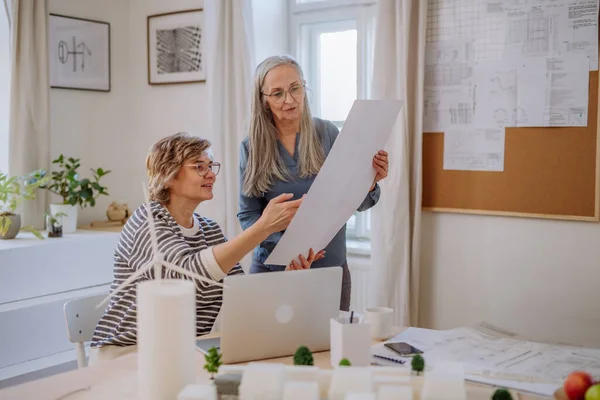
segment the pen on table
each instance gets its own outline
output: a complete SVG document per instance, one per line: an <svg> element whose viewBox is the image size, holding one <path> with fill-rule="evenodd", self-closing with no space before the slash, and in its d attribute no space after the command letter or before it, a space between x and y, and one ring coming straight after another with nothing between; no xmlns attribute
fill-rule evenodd
<svg viewBox="0 0 600 400"><path fill-rule="evenodd" d="M350 319L350 323L352 323L353 319L353 317L354 311L351 311Z"/></svg>
<svg viewBox="0 0 600 400"><path fill-rule="evenodd" d="M406 361L392 358L379 355L375 354L373 354L373 358L374 357L385 360L393 362L400 364L404 364L405 362Z"/></svg>

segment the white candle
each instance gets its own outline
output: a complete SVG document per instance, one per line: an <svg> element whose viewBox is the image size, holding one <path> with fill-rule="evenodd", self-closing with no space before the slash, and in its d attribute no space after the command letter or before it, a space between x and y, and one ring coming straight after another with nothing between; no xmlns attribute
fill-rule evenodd
<svg viewBox="0 0 600 400"><path fill-rule="evenodd" d="M158 281L145 281L137 285L138 394L141 399L148 400L171 400L177 398L178 393L187 385L195 382L196 375L195 350L196 319L195 308L195 287L192 281L184 280L162 280Z"/></svg>

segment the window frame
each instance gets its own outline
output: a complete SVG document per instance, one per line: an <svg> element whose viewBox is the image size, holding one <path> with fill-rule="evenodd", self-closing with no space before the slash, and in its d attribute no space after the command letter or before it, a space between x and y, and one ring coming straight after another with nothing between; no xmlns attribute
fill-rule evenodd
<svg viewBox="0 0 600 400"><path fill-rule="evenodd" d="M322 33L341 31L349 28L357 30L357 99L366 99L370 97L374 47L377 0L321 0L303 3L299 0L288 0L288 45L290 52L304 68L305 77L308 89L315 94L309 98L314 108L316 117L320 114L319 83L319 58L318 35ZM348 228L346 234L349 250L355 249L357 254L364 255L371 253L360 242L370 242L371 232L369 224L371 216L370 210L355 213L355 228ZM344 121L332 121L341 131Z"/></svg>

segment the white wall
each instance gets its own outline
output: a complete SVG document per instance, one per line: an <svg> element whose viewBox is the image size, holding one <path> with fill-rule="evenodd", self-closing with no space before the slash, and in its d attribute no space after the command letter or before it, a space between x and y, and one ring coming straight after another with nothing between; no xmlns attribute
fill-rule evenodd
<svg viewBox="0 0 600 400"><path fill-rule="evenodd" d="M432 213L423 214L420 308L421 314L420 325L434 328L448 328L473 324L484 320L517 332L528 334L538 339L546 339L600 347L600 224L589 223L501 217Z"/></svg>
<svg viewBox="0 0 600 400"><path fill-rule="evenodd" d="M218 133L210 130L207 122L209 110L207 84L202 83L163 85L149 85L147 74L147 16L174 11L203 8L204 0L172 0L168 2L161 0L130 0L129 40L129 68L131 99L130 132L135 138L135 146L131 149L133 176L133 194L139 203L142 199L141 184L146 178L144 159L149 148L159 138L182 131L186 131L203 137L213 142ZM215 191L215 199L200 205L198 212L221 223L224 221L224 208L219 205L223 203L222 197L223 191L217 180ZM228 169L233 166L223 166Z"/></svg>
<svg viewBox="0 0 600 400"><path fill-rule="evenodd" d="M289 52L288 45L288 29L287 6L287 0L252 0L255 48L255 62L257 65L265 59L270 56Z"/></svg>
<svg viewBox="0 0 600 400"><path fill-rule="evenodd" d="M3 7L0 7L0 171L7 173L8 169L8 140L9 118L10 90L10 71L9 48L10 37L7 17Z"/></svg>
<svg viewBox="0 0 600 400"><path fill-rule="evenodd" d="M132 210L143 201L142 182L146 182L145 157L150 146L159 138L181 131L187 131L204 137L214 142L219 132L212 132L206 122L209 111L207 87L205 83L162 85L149 85L147 73L147 15L204 7L204 0L174 0L167 2L160 0L107 0L103 2L92 0L50 0L50 12L111 22L112 89L110 93L102 93L55 89L51 90L52 157L61 153L83 159L82 173L86 168L99 166L113 171L104 178L111 197L101 197L96 208L83 210L80 214L80 225L95 219L105 219L105 211L109 201L127 202ZM253 9L256 63L272 54L287 52L286 23L285 0L252 0ZM200 205L199 212L222 223L224 219L223 198L223 189L217 182L214 200ZM237 166L224 166L224 168L237 168Z"/></svg>
<svg viewBox="0 0 600 400"><path fill-rule="evenodd" d="M128 41L129 29L129 2L120 0L49 0L49 12L65 15L92 19L110 23L111 45L111 92L98 92L62 89L51 89L50 96L51 138L51 155L53 160L60 154L81 159L82 165L79 171L83 177L91 176L90 168L101 167L113 171L100 181L107 186L110 196L101 196L95 208L87 208L80 212L79 224L83 224L95 219L106 219L105 214L107 206L112 200L133 203L140 198L132 192L132 183L133 173L132 166L139 161L132 158L131 149L135 142L134 137L129 126L130 79L128 66L130 49ZM61 201L56 196L51 201Z"/></svg>

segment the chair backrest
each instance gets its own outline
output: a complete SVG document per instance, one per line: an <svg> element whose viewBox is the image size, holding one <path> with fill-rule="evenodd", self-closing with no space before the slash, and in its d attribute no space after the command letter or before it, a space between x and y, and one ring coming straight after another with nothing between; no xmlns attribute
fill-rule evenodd
<svg viewBox="0 0 600 400"><path fill-rule="evenodd" d="M95 308L107 296L107 292L102 294L95 295L74 299L69 301L64 304L64 313L67 326L68 336L69 340L73 343L81 343L91 341L97 324L105 311L105 307Z"/></svg>

